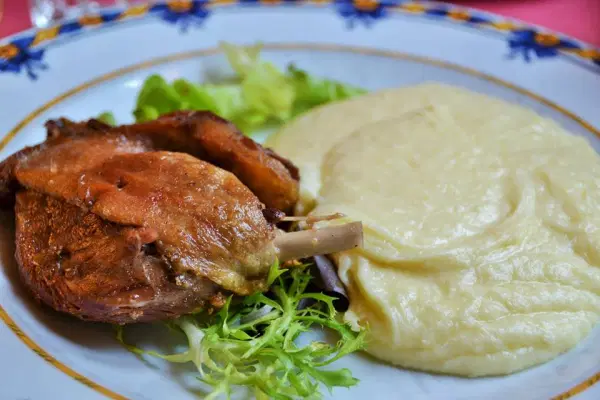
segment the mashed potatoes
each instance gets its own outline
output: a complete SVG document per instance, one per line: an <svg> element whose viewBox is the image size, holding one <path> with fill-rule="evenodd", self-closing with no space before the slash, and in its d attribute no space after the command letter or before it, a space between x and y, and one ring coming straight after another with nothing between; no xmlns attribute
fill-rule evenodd
<svg viewBox="0 0 600 400"><path fill-rule="evenodd" d="M350 292L351 306L344 318L352 324L370 327L369 353L403 367L470 376L504 374L544 362L573 347L590 332L600 317L600 158L584 139L569 135L555 123L518 106L453 87L430 84L375 93L315 110L289 125L268 143L279 153L290 158L302 169L302 202L299 213L326 214L339 211L365 224L365 248L337 255L340 275Z"/></svg>

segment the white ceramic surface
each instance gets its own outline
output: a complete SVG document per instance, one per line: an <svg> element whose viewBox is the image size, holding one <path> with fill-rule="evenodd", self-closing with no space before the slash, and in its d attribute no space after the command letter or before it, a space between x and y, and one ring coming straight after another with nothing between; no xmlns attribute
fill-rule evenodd
<svg viewBox="0 0 600 400"><path fill-rule="evenodd" d="M212 2L196 1L126 12L114 8L95 20L89 19L42 33L31 31L0 41L0 139L0 160L19 149L44 139L43 121L60 116L83 120L111 109L120 122L129 122L140 83L151 73L160 73L168 79L184 77L197 82L215 73L228 73L225 61L215 48L221 39L237 43L266 42L264 57L283 67L291 61L314 74L334 78L372 90L412 84L430 80L454 84L523 104L558 121L573 133L586 136L600 152L600 58L587 45L541 32L536 28L508 25L498 17L433 4L425 6L409 2L324 2L317 4L297 0L278 4L251 2L218 7ZM119 347L109 326L79 322L34 305L21 286L15 269L12 214L0 214L0 319L0 399L94 399L99 398L168 399L195 398L187 387L189 370L156 362L148 365ZM386 366L359 354L347 357L337 364L349 367L362 382L351 390L336 389L330 397L337 399L548 399L562 394L563 398L600 399L600 384L593 386L590 378L600 375L600 325L583 344L547 364L503 378L463 379L409 371ZM154 334L138 328L134 334L150 339Z"/></svg>

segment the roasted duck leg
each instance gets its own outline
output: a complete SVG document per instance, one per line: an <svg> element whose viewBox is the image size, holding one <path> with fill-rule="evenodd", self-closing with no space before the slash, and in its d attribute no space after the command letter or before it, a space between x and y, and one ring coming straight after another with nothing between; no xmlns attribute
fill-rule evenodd
<svg viewBox="0 0 600 400"><path fill-rule="evenodd" d="M168 318L191 312L202 307L220 307L229 294L245 295L265 289L268 271L276 258L300 257L354 247L360 243L362 231L355 225L340 233L339 228L294 237L283 235L269 217L274 213L264 205L291 208L297 199L298 178L293 165L239 134L230 124L208 113L179 113L145 124L112 128L96 121L77 123L61 120L48 123L48 140L42 144L13 155L0 166L0 183L5 204L10 204L15 197L17 259L23 280L35 296L55 309L84 319L122 324ZM173 150L187 150L188 154Z"/></svg>
<svg viewBox="0 0 600 400"><path fill-rule="evenodd" d="M267 207L289 212L298 199L298 169L290 162L243 135L229 122L209 112L193 111L181 111L165 115L154 121L140 124L119 126L114 128L95 120L77 124L65 119L50 121L47 125L49 137L70 137L102 133L104 137L117 137L140 141L149 149L183 152L231 172L239 178Z"/></svg>
<svg viewBox="0 0 600 400"><path fill-rule="evenodd" d="M14 189L18 187L12 171L18 160L38 151L69 141L92 137L115 142L115 150L121 152L137 152L155 150L182 152L189 154L235 174L267 207L289 212L298 199L298 169L290 162L243 135L230 123L209 112L195 111L183 111L165 115L155 121L139 124L112 127L96 120L76 123L63 118L46 122L48 140L40 145L24 149L7 160L0 167L0 204L10 203L14 198ZM83 159L94 155L91 149L80 154Z"/></svg>

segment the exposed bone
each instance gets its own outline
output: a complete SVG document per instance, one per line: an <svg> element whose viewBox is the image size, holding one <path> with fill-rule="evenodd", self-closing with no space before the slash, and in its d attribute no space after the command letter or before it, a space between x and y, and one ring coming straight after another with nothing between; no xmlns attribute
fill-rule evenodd
<svg viewBox="0 0 600 400"><path fill-rule="evenodd" d="M296 259L305 258L317 255L330 254L358 247L363 245L363 230L361 222L353 222L346 224L337 226L286 233L279 236L274 240L274 245L278 252L278 257L280 262Z"/></svg>
<svg viewBox="0 0 600 400"><path fill-rule="evenodd" d="M336 214L324 215L297 216L285 216L280 219L281 221L298 222L305 222L310 228L314 224L321 221L325 221L337 219L345 217L345 214L341 213L334 213Z"/></svg>

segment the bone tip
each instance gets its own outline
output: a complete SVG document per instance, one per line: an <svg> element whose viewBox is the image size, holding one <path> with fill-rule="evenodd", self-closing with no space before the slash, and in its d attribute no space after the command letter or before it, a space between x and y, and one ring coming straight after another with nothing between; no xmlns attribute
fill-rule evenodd
<svg viewBox="0 0 600 400"><path fill-rule="evenodd" d="M352 232L355 234L357 246L355 247L363 247L364 243L364 232L362 222L359 221L355 222L349 223Z"/></svg>

